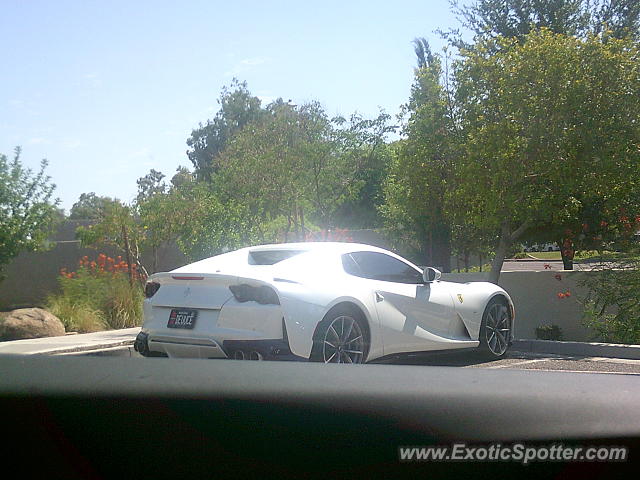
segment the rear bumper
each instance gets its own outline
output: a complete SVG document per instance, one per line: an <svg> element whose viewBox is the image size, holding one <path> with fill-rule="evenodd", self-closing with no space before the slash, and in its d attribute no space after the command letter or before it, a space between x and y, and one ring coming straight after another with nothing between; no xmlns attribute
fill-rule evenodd
<svg viewBox="0 0 640 480"><path fill-rule="evenodd" d="M229 358L237 359L260 360L304 361L308 359L293 354L290 349L288 342L284 339L276 340L227 340L223 342L223 347Z"/></svg>
<svg viewBox="0 0 640 480"><path fill-rule="evenodd" d="M149 357L206 358L222 358L256 360L307 361L308 359L292 354L285 332L284 339L272 339L224 340L220 343L213 339L200 337L169 337L148 332L142 331L137 335L133 348L142 355Z"/></svg>

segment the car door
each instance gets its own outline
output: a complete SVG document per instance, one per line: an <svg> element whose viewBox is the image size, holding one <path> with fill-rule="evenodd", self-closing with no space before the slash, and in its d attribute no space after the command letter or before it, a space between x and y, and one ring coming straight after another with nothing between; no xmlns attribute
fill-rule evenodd
<svg viewBox="0 0 640 480"><path fill-rule="evenodd" d="M364 251L347 254L343 260L347 273L367 279L375 299L376 310L378 315L383 337L385 355L396 353L436 349L450 333L455 317L453 300L446 286L436 282L424 284L422 278L422 272L407 263L384 253Z"/></svg>

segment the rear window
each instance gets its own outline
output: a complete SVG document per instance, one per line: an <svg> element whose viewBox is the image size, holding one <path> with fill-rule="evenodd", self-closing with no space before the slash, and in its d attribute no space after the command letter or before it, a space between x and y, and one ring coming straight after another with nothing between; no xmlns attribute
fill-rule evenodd
<svg viewBox="0 0 640 480"><path fill-rule="evenodd" d="M248 259L249 264L254 265L272 265L292 257L301 253L303 253L303 250L260 250L256 251L250 251Z"/></svg>

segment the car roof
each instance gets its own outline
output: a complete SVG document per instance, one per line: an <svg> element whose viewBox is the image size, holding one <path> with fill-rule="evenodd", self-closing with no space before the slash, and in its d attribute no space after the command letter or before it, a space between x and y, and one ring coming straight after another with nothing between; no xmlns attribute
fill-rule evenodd
<svg viewBox="0 0 640 480"><path fill-rule="evenodd" d="M294 243L288 243L270 244L248 247L240 250L257 251L282 250L320 251L326 252L345 253L360 251L366 251L383 252L388 253L387 250L374 246L365 244L346 242L298 242Z"/></svg>

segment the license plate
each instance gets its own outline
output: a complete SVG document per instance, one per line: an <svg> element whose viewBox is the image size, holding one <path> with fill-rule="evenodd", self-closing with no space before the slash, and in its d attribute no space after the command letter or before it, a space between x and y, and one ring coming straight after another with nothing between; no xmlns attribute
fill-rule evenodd
<svg viewBox="0 0 640 480"><path fill-rule="evenodd" d="M170 328L174 328L193 329L196 321L198 310L172 309L168 322L167 327Z"/></svg>

